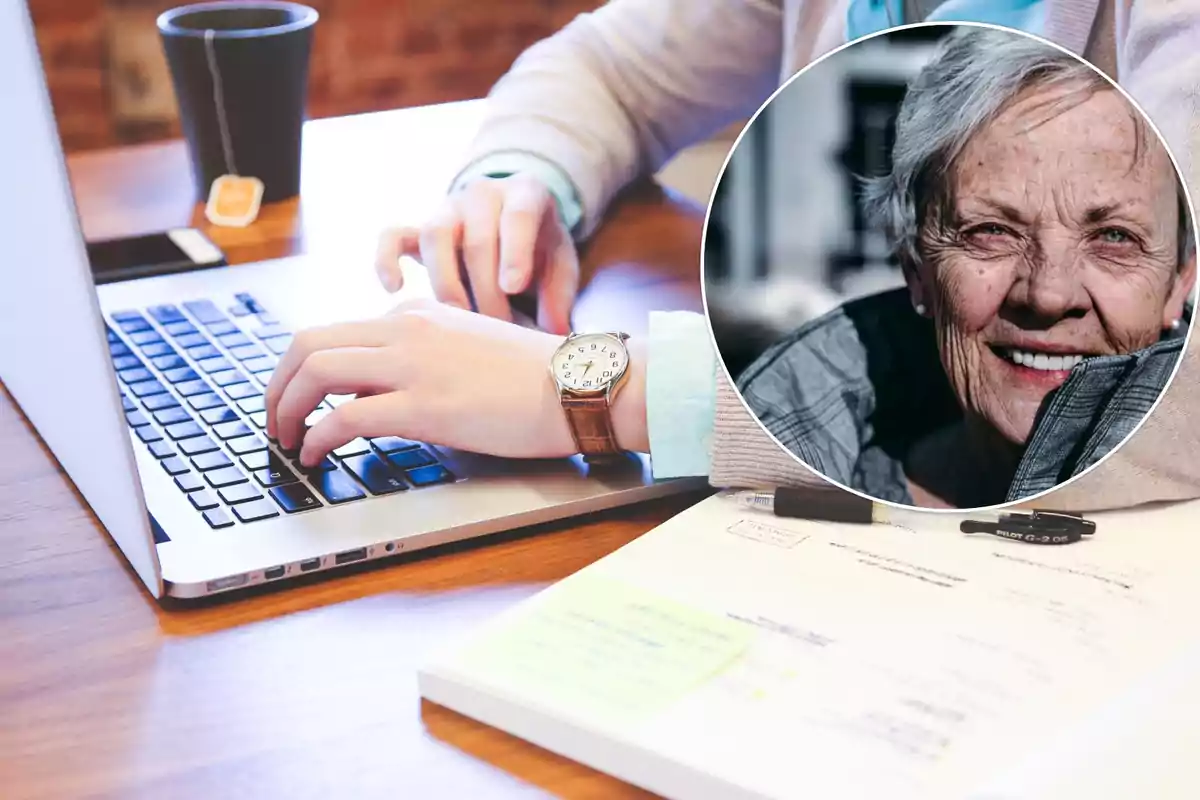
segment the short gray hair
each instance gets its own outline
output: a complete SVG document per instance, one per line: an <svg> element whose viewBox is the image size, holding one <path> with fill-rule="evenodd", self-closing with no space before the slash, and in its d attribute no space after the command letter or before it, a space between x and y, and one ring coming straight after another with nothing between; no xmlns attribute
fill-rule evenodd
<svg viewBox="0 0 1200 800"><path fill-rule="evenodd" d="M910 83L897 117L890 174L863 180L863 202L866 215L885 229L900 260L919 264L919 236L933 213L945 212L952 167L970 139L1026 90L1033 87L1054 88L1082 85L1086 91L1064 96L1062 103L1079 104L1096 92L1115 89L1099 71L1077 57L1027 35L994 28L959 26L943 39L936 54ZM1175 174L1179 198L1179 264L1183 264L1194 250L1192 218L1183 185ZM1132 104L1129 110L1137 125L1139 151L1145 141L1158 139Z"/></svg>

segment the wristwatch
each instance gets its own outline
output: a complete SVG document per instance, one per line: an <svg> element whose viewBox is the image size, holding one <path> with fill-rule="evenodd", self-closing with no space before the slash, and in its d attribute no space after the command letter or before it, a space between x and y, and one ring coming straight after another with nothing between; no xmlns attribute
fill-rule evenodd
<svg viewBox="0 0 1200 800"><path fill-rule="evenodd" d="M611 404L627 375L629 355L626 343L629 334L613 332L609 333L571 333L552 356L550 367L551 375L559 391L560 401L568 420L578 451L588 458L601 458L619 455L623 452L618 444L610 413Z"/></svg>

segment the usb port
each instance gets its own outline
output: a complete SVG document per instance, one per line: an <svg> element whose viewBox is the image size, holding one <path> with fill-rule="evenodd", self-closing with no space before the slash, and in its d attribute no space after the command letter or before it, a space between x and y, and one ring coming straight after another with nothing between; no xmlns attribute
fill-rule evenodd
<svg viewBox="0 0 1200 800"><path fill-rule="evenodd" d="M302 572L312 571L320 567L321 562L320 558L309 559L311 560L302 561L299 566Z"/></svg>
<svg viewBox="0 0 1200 800"><path fill-rule="evenodd" d="M340 565L365 559L367 554L366 547L346 551L336 554L335 559L335 564Z"/></svg>
<svg viewBox="0 0 1200 800"><path fill-rule="evenodd" d="M264 571L264 579L271 580L279 578L283 576L285 572L285 566L277 566L277 567L268 569Z"/></svg>

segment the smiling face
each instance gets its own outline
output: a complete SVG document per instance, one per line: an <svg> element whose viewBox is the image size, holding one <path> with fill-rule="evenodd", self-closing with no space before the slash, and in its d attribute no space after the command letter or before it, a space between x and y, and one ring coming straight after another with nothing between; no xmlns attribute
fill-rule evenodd
<svg viewBox="0 0 1200 800"><path fill-rule="evenodd" d="M1178 263L1178 196L1172 163L1151 131L1140 136L1133 109L1117 91L1104 90L1055 108L1064 89L1028 90L969 141L950 171L947 198L918 239L919 262L905 270L914 303L924 305L936 324L941 359L952 386L968 417L980 418L1012 444L1024 445L1044 397L1066 379L1072 367L1086 357L1130 352L1154 343L1181 312L1194 278L1194 262L1181 273Z"/></svg>

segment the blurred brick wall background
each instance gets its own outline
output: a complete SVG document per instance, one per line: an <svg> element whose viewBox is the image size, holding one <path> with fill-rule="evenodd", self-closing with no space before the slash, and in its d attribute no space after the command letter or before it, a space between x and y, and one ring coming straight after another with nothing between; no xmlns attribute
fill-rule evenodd
<svg viewBox="0 0 1200 800"><path fill-rule="evenodd" d="M322 117L482 97L527 46L559 29L578 14L603 5L599 0L308 0L322 14L315 31L310 80L309 116ZM29 0L64 147L76 151L177 136L174 101L158 42L154 19L158 13L186 0Z"/></svg>

